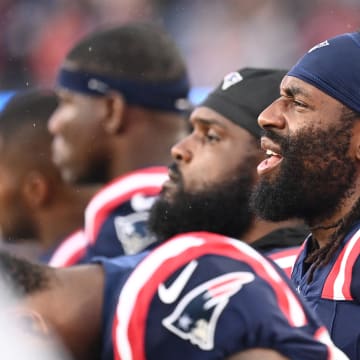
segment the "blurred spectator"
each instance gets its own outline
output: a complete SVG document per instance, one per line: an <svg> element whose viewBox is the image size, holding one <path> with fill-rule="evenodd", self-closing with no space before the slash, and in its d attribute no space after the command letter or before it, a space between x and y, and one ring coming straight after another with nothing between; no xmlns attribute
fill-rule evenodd
<svg viewBox="0 0 360 360"><path fill-rule="evenodd" d="M54 74L61 60L68 49L75 41L89 29L90 24L94 24L92 17L91 7L87 5L88 1L76 1L78 2L51 0L18 0L14 1L6 1L1 5L0 20L2 31L0 35L0 86L4 89L18 89L41 85L52 85Z"/></svg>
<svg viewBox="0 0 360 360"><path fill-rule="evenodd" d="M65 54L80 37L100 26L110 24L121 24L132 21L143 21L160 22L169 30L187 59L192 83L197 86L211 86L225 73L238 66L290 67L303 51L334 34L354 30L360 26L360 3L356 0L316 0L309 2L298 0L230 0L224 1L210 0L79 0L0 0L0 23L2 31L0 35L0 89L16 89L41 85L46 86L53 85L55 73Z"/></svg>
<svg viewBox="0 0 360 360"><path fill-rule="evenodd" d="M195 85L212 85L224 74L239 66L252 66L287 67L293 58L294 48L297 41L292 41L296 36L296 28L287 11L286 2L277 0L258 0L252 1L230 0L225 3L214 0L207 1L205 6L203 0L182 1L182 6L178 4L166 7L170 18L166 23L173 35L178 41L188 62L190 77ZM277 44L285 44L289 45L275 50Z"/></svg>
<svg viewBox="0 0 360 360"><path fill-rule="evenodd" d="M77 1L75 2L67 1L68 6L64 8L64 4L57 4L56 8L56 12L52 13L44 22L42 27L42 31L39 32L34 40L33 48L28 57L28 61L33 76L39 85L47 86L54 85L53 80L62 61L70 48L84 35L91 29L96 19L93 15L93 9L83 1Z"/></svg>
<svg viewBox="0 0 360 360"><path fill-rule="evenodd" d="M298 56L301 56L303 53L316 44L341 33L356 31L360 26L360 2L352 0L348 1L318 0L313 4L311 13L307 13L305 17L300 22L300 29L302 36L299 45L299 52Z"/></svg>
<svg viewBox="0 0 360 360"><path fill-rule="evenodd" d="M155 17L154 9L154 5L155 1L150 0L102 0L101 2L97 0L90 0L96 8L101 22L110 23L124 23L134 21L141 21L150 20Z"/></svg>

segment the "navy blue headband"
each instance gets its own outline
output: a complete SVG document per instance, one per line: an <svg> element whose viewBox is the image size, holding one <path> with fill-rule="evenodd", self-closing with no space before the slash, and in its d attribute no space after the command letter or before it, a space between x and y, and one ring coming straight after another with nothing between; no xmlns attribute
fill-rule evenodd
<svg viewBox="0 0 360 360"><path fill-rule="evenodd" d="M188 109L188 105L187 98L189 90L189 82L187 77L185 76L177 80L157 82L149 82L132 80L126 79L112 78L88 72L76 71L72 71L62 68L57 80L57 85L70 90L92 96L103 96L110 91L118 91L123 95L128 104L137 105L147 108L169 111L180 112Z"/></svg>
<svg viewBox="0 0 360 360"><path fill-rule="evenodd" d="M287 75L296 77L314 86L347 106L360 114L360 33L355 32L340 35L325 41L311 48L297 63L288 73Z"/></svg>

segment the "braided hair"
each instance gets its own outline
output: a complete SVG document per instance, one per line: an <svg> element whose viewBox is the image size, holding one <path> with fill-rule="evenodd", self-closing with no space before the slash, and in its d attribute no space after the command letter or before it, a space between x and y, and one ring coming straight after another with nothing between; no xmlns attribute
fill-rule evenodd
<svg viewBox="0 0 360 360"><path fill-rule="evenodd" d="M327 244L321 248L318 248L311 252L304 262L312 264L309 271L308 282L309 284L313 279L315 270L328 264L341 245L349 228L356 220L360 219L360 198L358 198L351 210L342 218L335 223L328 226L321 225L311 228L312 231L319 229L325 229L335 228L335 230L332 234ZM360 114L344 106L343 115L343 120L351 120L360 119Z"/></svg>

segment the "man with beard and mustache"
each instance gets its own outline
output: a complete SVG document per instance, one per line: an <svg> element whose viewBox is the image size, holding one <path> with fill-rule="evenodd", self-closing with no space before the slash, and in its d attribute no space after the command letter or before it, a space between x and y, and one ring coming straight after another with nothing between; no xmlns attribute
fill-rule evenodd
<svg viewBox="0 0 360 360"><path fill-rule="evenodd" d="M328 328L335 343L352 359L360 359L360 255L360 91L360 32L354 32L340 35L318 44L308 51L288 73L282 81L279 98L260 114L258 122L265 131L260 144L269 157L258 165L260 180L252 196L252 204L258 215L268 220L278 221L296 217L304 219L312 230L293 268L292 277L299 292L304 296Z"/></svg>
<svg viewBox="0 0 360 360"><path fill-rule="evenodd" d="M207 359L248 360L252 359L283 360L326 360L330 359L343 360L349 359L333 345L326 330L291 286L282 272L256 251L243 242L215 234L199 232L183 234L169 240L155 249L132 271L123 259L119 267L115 259L106 259L106 277L101 266L93 264L79 265L64 269L52 268L31 263L0 252L0 285L11 283L14 289L23 300L8 304L2 309L19 328L19 334L34 346L39 343L48 344L56 338L75 359L157 359ZM113 317L109 319L102 312L108 312L115 305Z"/></svg>
<svg viewBox="0 0 360 360"><path fill-rule="evenodd" d="M221 359L244 360L257 358L276 359L328 359L329 354L338 353L329 340L326 331L303 303L280 270L245 243L222 235L198 231L211 229L244 236L249 243L270 232L293 223L272 224L266 221L255 221L249 212L247 204L251 186L256 179L255 164L262 156L256 144L260 133L255 119L258 114L275 96L284 71L261 69L243 69L228 76L200 107L193 112L191 119L194 130L190 136L174 146L172 153L178 165L171 166L170 175L171 180L164 184L164 191L152 214L151 227L161 240L173 234L157 231L154 217L164 199L170 204L191 186L193 194L200 193L199 197L187 196L187 206L199 207L193 199L206 199L204 205L212 209L221 206L220 220L216 225L213 217L202 209L205 220L193 218L196 232L180 235L163 243L151 251L112 259L98 259L92 264L63 269L51 269L23 263L4 254L0 254L0 262L5 270L25 293L26 305L36 312L45 324L54 329L75 358L99 358L101 351L101 359L126 358L169 359ZM241 209L234 204L223 207L220 198L227 202L240 202L246 209ZM190 221L184 225L176 231L190 231ZM223 197L222 186L235 197ZM237 224L227 216L245 218ZM233 191L240 185L244 187L241 191ZM26 286L26 279L36 286ZM59 305L68 304L59 312ZM89 317L92 321L80 321ZM346 359L341 355L336 359Z"/></svg>
<svg viewBox="0 0 360 360"><path fill-rule="evenodd" d="M190 116L190 121L194 132L172 147L172 156L175 162L169 167L170 180L165 183L161 194L150 211L149 227L159 241L164 241L175 235L191 231L200 231L204 230L240 239L248 243L261 252L270 253L283 268L290 272L292 266L299 249L294 247L302 242L308 233L308 228L295 221L275 223L256 218L250 209L249 202L252 186L257 182L256 165L264 155L258 144L261 134L261 130L256 121L257 115L273 100L285 71L264 69L247 68L228 74L220 84Z"/></svg>

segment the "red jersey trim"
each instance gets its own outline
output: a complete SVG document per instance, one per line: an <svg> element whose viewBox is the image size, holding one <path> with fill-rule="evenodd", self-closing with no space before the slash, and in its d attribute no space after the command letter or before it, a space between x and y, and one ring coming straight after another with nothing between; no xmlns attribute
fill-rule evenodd
<svg viewBox="0 0 360 360"><path fill-rule="evenodd" d="M49 266L56 267L65 267L70 266L76 264L79 259L83 257L86 251L87 243L83 230L82 229L73 233L66 238L59 246L55 251L48 263Z"/></svg>
<svg viewBox="0 0 360 360"><path fill-rule="evenodd" d="M301 251L302 247L298 246L299 247L293 247L289 249L287 249L281 250L275 253L269 254L268 257L274 261L279 267L283 269L287 276L290 277L292 272L293 267L298 256Z"/></svg>
<svg viewBox="0 0 360 360"><path fill-rule="evenodd" d="M360 253L360 230L359 228L346 244L338 256L332 268L325 281L321 296L320 298L336 300L354 300L351 294L352 271L355 263Z"/></svg>

